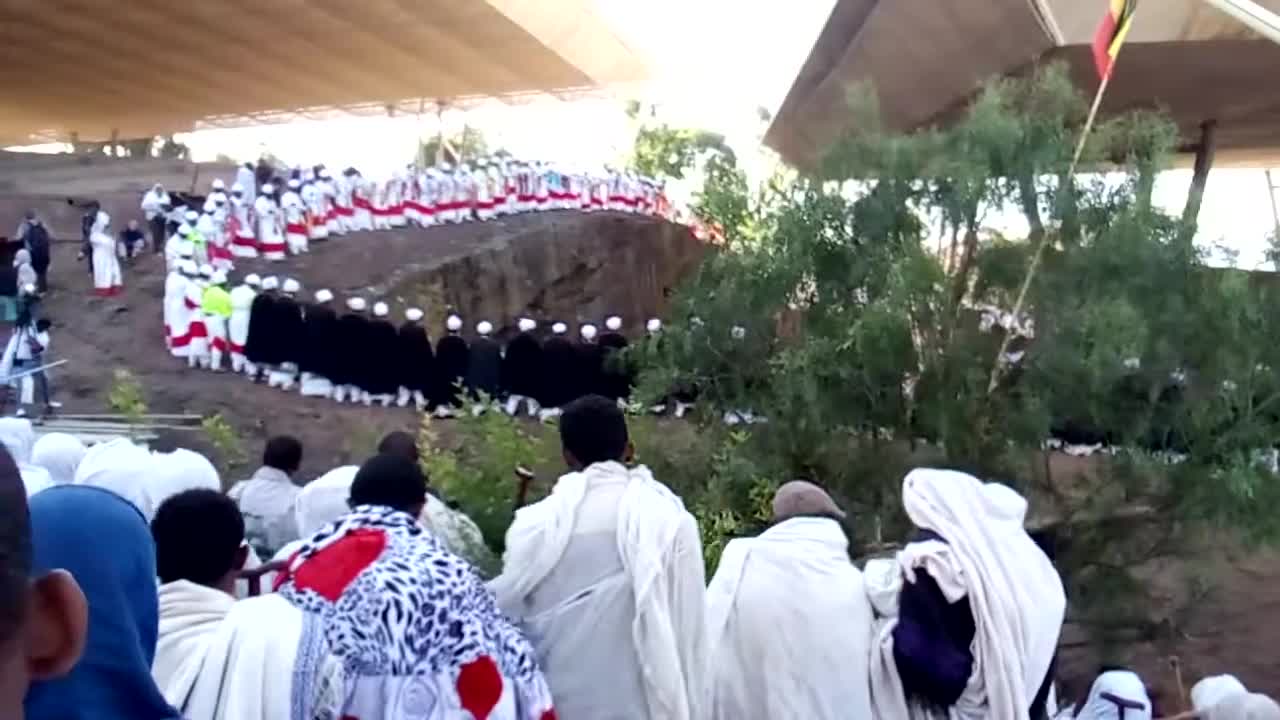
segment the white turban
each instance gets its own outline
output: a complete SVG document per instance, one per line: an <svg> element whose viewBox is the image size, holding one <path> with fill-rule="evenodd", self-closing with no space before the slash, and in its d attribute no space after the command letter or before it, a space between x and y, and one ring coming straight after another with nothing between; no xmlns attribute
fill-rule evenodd
<svg viewBox="0 0 1280 720"><path fill-rule="evenodd" d="M39 438L34 444L31 457L32 464L44 468L49 474L54 484L68 484L73 482L78 467L87 452L87 447L79 438L65 433L50 433Z"/></svg>
<svg viewBox="0 0 1280 720"><path fill-rule="evenodd" d="M74 484L93 486L113 492L132 503L149 522L154 513L144 486L153 473L155 462L150 452L125 439L118 439L96 445L88 450L78 466L73 480Z"/></svg>

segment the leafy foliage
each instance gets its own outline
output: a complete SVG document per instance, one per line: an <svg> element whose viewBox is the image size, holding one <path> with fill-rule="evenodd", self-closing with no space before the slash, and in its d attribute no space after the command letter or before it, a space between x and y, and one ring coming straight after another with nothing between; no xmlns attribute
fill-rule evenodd
<svg viewBox="0 0 1280 720"><path fill-rule="evenodd" d="M127 424L131 428L130 434L136 438L138 430L145 420L148 411L148 407L142 385L131 372L123 368L118 368L113 371L113 380L108 390L107 401L110 408L115 412L123 415Z"/></svg>
<svg viewBox="0 0 1280 720"><path fill-rule="evenodd" d="M435 136L420 143L416 160L423 165L434 165L443 152L444 161L454 163L468 161L490 154L489 144L482 131L469 125L464 125L461 131L447 138L447 143L442 143L442 136Z"/></svg>
<svg viewBox="0 0 1280 720"><path fill-rule="evenodd" d="M248 462L249 458L245 450L243 441L237 431L219 412L201 419L201 429L221 460L224 471L242 468Z"/></svg>

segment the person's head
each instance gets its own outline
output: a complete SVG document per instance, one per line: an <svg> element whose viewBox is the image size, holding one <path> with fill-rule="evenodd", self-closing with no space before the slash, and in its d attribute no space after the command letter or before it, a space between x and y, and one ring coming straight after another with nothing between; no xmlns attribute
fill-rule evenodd
<svg viewBox="0 0 1280 720"><path fill-rule="evenodd" d="M244 539L245 530L243 518L235 502L220 492L209 489L194 489L179 493L162 502L151 523L151 531L156 545L156 570L162 584L183 580L234 594L236 574L243 568L248 552Z"/></svg>
<svg viewBox="0 0 1280 720"><path fill-rule="evenodd" d="M127 224L128 229L133 230L137 230L139 227L139 223L137 219L130 219Z"/></svg>
<svg viewBox="0 0 1280 720"><path fill-rule="evenodd" d="M1238 692L1230 694L1203 712L1200 716L1206 720L1280 720L1280 704L1269 697L1259 693Z"/></svg>
<svg viewBox="0 0 1280 720"><path fill-rule="evenodd" d="M92 703L95 717L177 718L155 684L150 672L158 638L158 600L155 583L155 547L145 519L127 500L101 488L67 484L39 492L30 499L35 573L62 569L70 572L82 589L89 608L87 639L84 655L65 678L33 684L24 701L28 718L81 717L86 704Z"/></svg>
<svg viewBox="0 0 1280 720"><path fill-rule="evenodd" d="M17 467L7 452L0 448L0 515L5 519L0 525L0 717L22 718L23 702L30 683L53 679L70 671L83 651L87 628L87 605L83 594L70 574L61 570L33 574L33 536L26 492Z"/></svg>
<svg viewBox="0 0 1280 720"><path fill-rule="evenodd" d="M292 436L282 435L270 438L264 449L262 464L281 471L292 476L300 468L303 455L303 447L300 441Z"/></svg>
<svg viewBox="0 0 1280 720"><path fill-rule="evenodd" d="M41 318L35 322L36 331L41 332L46 332L52 327L52 321L47 318Z"/></svg>
<svg viewBox="0 0 1280 720"><path fill-rule="evenodd" d="M416 463L399 454L378 454L364 463L356 474L351 487L349 505L353 508L365 505L385 506L418 517L426 503L426 478Z"/></svg>
<svg viewBox="0 0 1280 720"><path fill-rule="evenodd" d="M16 267L20 267L31 263L31 257L29 252L26 248L21 248L16 251L14 255L13 266Z"/></svg>
<svg viewBox="0 0 1280 720"><path fill-rule="evenodd" d="M799 517L822 517L843 521L846 516L826 491L812 483L804 481L792 481L781 486L775 494L772 505L774 522L776 523Z"/></svg>
<svg viewBox="0 0 1280 720"><path fill-rule="evenodd" d="M600 462L625 462L629 460L633 451L629 438L625 417L614 401L598 395L588 395L575 400L565 407L560 420L560 435L564 459L569 468L576 471Z"/></svg>
<svg viewBox="0 0 1280 720"><path fill-rule="evenodd" d="M412 434L402 431L393 431L382 438L377 447L377 453L382 454L388 454L401 456L416 464L419 460L419 453L416 439Z"/></svg>

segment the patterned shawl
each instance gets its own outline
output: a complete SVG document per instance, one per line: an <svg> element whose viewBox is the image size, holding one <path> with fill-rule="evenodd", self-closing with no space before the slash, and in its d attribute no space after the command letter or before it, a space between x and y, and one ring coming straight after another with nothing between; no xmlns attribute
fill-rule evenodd
<svg viewBox="0 0 1280 720"><path fill-rule="evenodd" d="M343 663L347 697L344 716L357 720L413 718L445 720L467 709L476 720L555 720L551 695L528 642L496 608L494 599L472 567L449 551L410 516L386 507L360 506L305 541L277 582L280 594L300 609L321 616L329 649Z"/></svg>

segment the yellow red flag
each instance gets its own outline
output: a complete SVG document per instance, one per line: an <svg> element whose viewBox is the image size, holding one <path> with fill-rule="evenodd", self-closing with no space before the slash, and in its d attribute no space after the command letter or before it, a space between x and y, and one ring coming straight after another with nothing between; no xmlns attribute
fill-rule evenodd
<svg viewBox="0 0 1280 720"><path fill-rule="evenodd" d="M1138 0L1109 0L1108 11L1097 30L1093 43L1093 51L1095 63L1100 78L1107 78L1112 71L1117 56L1130 29Z"/></svg>

